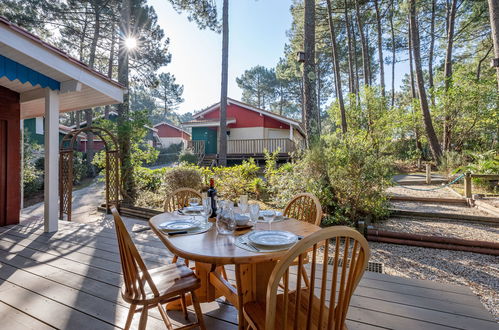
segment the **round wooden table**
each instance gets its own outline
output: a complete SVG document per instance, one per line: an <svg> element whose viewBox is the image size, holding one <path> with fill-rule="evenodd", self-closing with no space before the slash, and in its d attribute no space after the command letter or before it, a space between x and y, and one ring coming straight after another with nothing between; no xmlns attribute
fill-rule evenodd
<svg viewBox="0 0 499 330"><path fill-rule="evenodd" d="M251 301L265 302L268 281L276 263L288 251L281 251L269 253L265 252L254 252L235 246L236 237L252 230L269 230L269 223L258 223L251 230L237 231L233 234L225 235L218 233L215 225L207 232L198 234L177 236L169 236L158 229L160 224L183 217L169 213L163 213L150 218L149 223L152 229L171 252L185 259L194 261L196 273L201 281L201 287L197 292L200 302L210 302L221 296L225 296L239 311L239 328L244 329L242 310L241 306L245 303ZM319 226L293 219L271 223L271 230L285 230L305 237L319 230ZM223 275L222 265L235 264L236 287L232 286Z"/></svg>

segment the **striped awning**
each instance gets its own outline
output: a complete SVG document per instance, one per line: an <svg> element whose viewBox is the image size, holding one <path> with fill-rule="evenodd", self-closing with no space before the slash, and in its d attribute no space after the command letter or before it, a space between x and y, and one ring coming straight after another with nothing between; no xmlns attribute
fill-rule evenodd
<svg viewBox="0 0 499 330"><path fill-rule="evenodd" d="M0 78L5 77L11 81L19 80L22 84L26 83L30 83L34 87L38 85L42 88L48 87L52 90L60 90L60 82L57 81L26 66L8 58L4 56L0 55Z"/></svg>

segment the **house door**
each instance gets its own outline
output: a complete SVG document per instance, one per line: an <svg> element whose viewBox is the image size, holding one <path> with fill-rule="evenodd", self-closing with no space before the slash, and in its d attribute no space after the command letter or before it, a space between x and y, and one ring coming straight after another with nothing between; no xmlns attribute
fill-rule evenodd
<svg viewBox="0 0 499 330"><path fill-rule="evenodd" d="M208 154L217 154L217 129L215 128L206 128L204 133L205 137L205 153Z"/></svg>
<svg viewBox="0 0 499 330"><path fill-rule="evenodd" d="M0 86L0 226L19 223L20 201L20 175L21 171L20 156L20 117L19 94Z"/></svg>

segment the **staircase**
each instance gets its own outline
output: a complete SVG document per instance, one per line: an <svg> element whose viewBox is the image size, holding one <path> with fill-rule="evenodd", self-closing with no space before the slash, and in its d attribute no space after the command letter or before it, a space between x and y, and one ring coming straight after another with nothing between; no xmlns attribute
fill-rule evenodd
<svg viewBox="0 0 499 330"><path fill-rule="evenodd" d="M199 159L198 165L202 167L208 167L217 166L217 155L208 155L204 154L202 158L201 156Z"/></svg>

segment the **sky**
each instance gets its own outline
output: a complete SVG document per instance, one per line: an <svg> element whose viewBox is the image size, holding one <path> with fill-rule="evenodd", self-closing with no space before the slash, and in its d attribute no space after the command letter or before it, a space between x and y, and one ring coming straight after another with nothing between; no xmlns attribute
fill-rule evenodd
<svg viewBox="0 0 499 330"><path fill-rule="evenodd" d="M166 36L170 38L170 44L169 51L172 55L172 62L160 70L174 74L178 83L184 85L184 102L179 106L178 113L193 112L205 108L219 101L220 97L221 65L221 54L222 40L221 35L209 30L200 30L195 23L188 20L186 14L179 14L175 11L167 0L149 0L149 4L153 6L157 12L159 25L164 29ZM287 41L286 31L290 29L292 21L292 17L290 12L291 0L231 0L229 6L229 57L228 80L228 96L237 99L241 99L241 92L235 80L239 76L243 74L245 70L257 65L261 65L273 68L284 53L284 46ZM403 74L408 72L406 63L397 64L395 84L399 87ZM391 82L391 68L385 67L386 84L389 88ZM221 13L221 0L217 0L218 8Z"/></svg>

